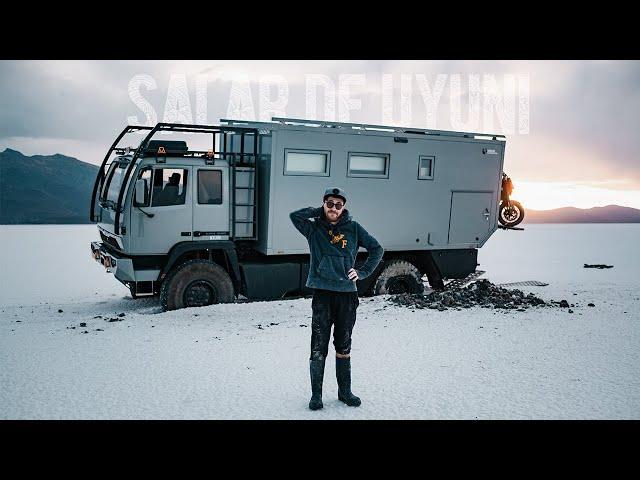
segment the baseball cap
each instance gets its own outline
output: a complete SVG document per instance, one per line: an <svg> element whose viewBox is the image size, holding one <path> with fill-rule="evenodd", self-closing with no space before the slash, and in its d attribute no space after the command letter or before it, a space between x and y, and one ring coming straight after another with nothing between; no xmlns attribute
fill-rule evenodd
<svg viewBox="0 0 640 480"><path fill-rule="evenodd" d="M323 202L327 197L331 196L338 197L342 198L345 203L346 203L347 199L346 192L343 190L337 187L331 187L326 189L323 198Z"/></svg>

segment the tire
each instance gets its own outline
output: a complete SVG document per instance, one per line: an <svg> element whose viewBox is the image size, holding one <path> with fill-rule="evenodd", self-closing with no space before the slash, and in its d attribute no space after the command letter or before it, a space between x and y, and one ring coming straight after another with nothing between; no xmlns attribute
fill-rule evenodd
<svg viewBox="0 0 640 480"><path fill-rule="evenodd" d="M507 206L503 204L500 208L499 215L499 222L506 227L513 227L521 223L524 218L525 213L524 209L518 201L510 200L511 207L510 211L507 211Z"/></svg>
<svg viewBox="0 0 640 480"><path fill-rule="evenodd" d="M232 303L235 298L233 284L229 275L222 267L210 261L201 259L193 259L183 263L173 270L163 282L160 294L160 301L163 311L174 310L183 308L203 306L221 303Z"/></svg>
<svg viewBox="0 0 640 480"><path fill-rule="evenodd" d="M396 259L391 261L386 264L377 278L374 283L372 291L373 295L407 293L424 293L424 285L422 279L422 275L417 267L411 263L405 260Z"/></svg>

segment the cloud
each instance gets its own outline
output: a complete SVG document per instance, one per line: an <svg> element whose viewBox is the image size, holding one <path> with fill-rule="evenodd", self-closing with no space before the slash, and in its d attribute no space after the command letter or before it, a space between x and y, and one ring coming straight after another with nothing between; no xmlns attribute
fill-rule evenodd
<svg viewBox="0 0 640 480"><path fill-rule="evenodd" d="M3 107L0 111L0 145L18 147L36 153L62 153L70 155L82 151L88 162L105 151L130 116L145 117L128 96L129 81L137 74L148 74L156 81L157 89L141 91L162 121L171 74L186 73L191 103L195 113L195 82L198 75L208 75L207 121L214 124L227 113L231 82L245 74L249 75L253 100L257 109L259 96L257 81L262 75L277 74L284 76L289 84L289 99L285 109L288 117L305 117L305 74L325 74L338 86L340 74L366 74L366 85L352 89L352 97L361 100L362 110L352 112L351 121L375 124L382 123L382 74L393 74L393 117L396 124L400 124L400 74L412 75L411 127L428 128L426 110L415 79L417 74L424 75L432 87L438 75L447 75L447 82L439 105L436 129L452 129L450 79L453 74L461 74L463 119L468 111L468 75L494 75L500 85L504 75L528 75L530 83L530 135L508 135L505 168L516 180L535 181L613 182L610 187L615 190L626 181L624 190L640 189L640 142L636 139L640 122L640 62L635 61L208 61L0 61L0 86Z"/></svg>

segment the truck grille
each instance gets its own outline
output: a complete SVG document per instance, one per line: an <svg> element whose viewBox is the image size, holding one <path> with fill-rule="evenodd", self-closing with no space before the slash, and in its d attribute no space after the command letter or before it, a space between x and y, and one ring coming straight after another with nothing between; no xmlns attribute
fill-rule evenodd
<svg viewBox="0 0 640 480"><path fill-rule="evenodd" d="M117 249L118 250L120 250L120 247L115 239L111 237L106 236L102 231L99 231L102 241Z"/></svg>

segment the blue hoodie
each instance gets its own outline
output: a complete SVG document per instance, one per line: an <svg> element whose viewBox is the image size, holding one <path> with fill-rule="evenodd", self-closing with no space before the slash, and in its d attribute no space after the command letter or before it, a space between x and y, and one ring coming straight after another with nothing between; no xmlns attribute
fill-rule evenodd
<svg viewBox="0 0 640 480"><path fill-rule="evenodd" d="M364 247L368 252L367 260L357 271L359 279L365 278L373 272L382 258L384 251L376 239L372 236L357 222L353 220L345 207L336 225L331 225L325 217L323 208L307 207L290 213L290 218L293 224L308 240L310 251L310 266L306 286L315 289L322 289L346 292L357 291L356 282L348 278L348 271L354 266L359 246Z"/></svg>

